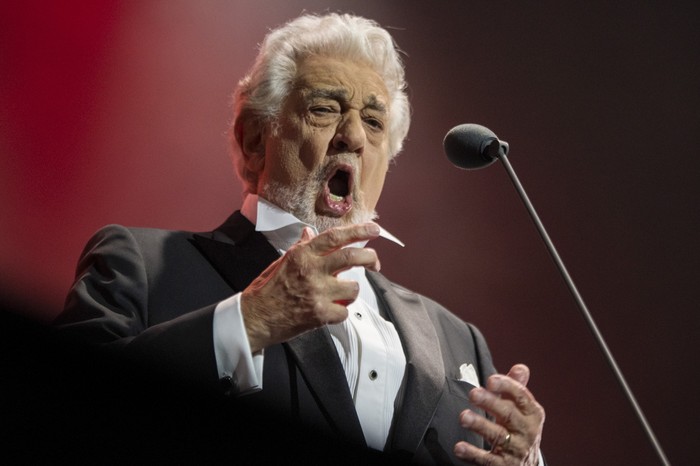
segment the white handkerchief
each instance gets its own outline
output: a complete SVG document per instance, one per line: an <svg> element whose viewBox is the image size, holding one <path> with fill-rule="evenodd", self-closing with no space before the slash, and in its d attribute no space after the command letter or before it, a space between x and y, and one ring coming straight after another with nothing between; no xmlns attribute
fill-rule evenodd
<svg viewBox="0 0 700 466"><path fill-rule="evenodd" d="M475 387L479 387L479 380L475 369L473 365L465 363L461 365L459 369L460 373L459 381L463 381L475 386Z"/></svg>

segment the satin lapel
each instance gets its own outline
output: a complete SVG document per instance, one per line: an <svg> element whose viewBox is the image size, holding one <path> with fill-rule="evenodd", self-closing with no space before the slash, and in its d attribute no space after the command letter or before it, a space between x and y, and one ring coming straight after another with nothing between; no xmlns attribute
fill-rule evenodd
<svg viewBox="0 0 700 466"><path fill-rule="evenodd" d="M267 241L263 234L255 231L254 226L237 211L214 233L223 232L232 242L225 242L212 239L202 235L194 235L193 240L196 246L224 279L236 292L244 289L274 261L279 258L279 254Z"/></svg>
<svg viewBox="0 0 700 466"><path fill-rule="evenodd" d="M347 382L346 377L327 327L323 327L306 333L286 343L292 354L298 367L314 398L320 407L326 419L341 439L357 444L365 445L364 435L354 406Z"/></svg>
<svg viewBox="0 0 700 466"><path fill-rule="evenodd" d="M368 272L368 276L380 301L384 303L387 311L399 334L406 354L406 373L403 400L395 416L391 445L393 451L405 451L413 454L417 449L432 418L443 389L445 382L444 366L436 332L424 306L414 293L406 292L393 288L387 279L380 274Z"/></svg>

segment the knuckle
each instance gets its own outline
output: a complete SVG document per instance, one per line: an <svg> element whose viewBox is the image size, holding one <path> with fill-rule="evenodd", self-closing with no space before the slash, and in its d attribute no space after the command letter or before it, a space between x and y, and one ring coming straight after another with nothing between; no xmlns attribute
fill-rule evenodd
<svg viewBox="0 0 700 466"><path fill-rule="evenodd" d="M303 251L304 247L304 244L300 243L296 243L292 245L291 245L287 251L285 255L289 257L292 257L299 254Z"/></svg>
<svg viewBox="0 0 700 466"><path fill-rule="evenodd" d="M322 305L319 299L320 295L320 285L314 280L305 281L303 286L305 287L304 293L307 299L313 303L312 309L316 310L318 306Z"/></svg>
<svg viewBox="0 0 700 466"><path fill-rule="evenodd" d="M527 406L530 400L526 387L518 386L514 395L514 400L517 406L522 407Z"/></svg>
<svg viewBox="0 0 700 466"><path fill-rule="evenodd" d="M341 252L344 262L349 263L354 263L354 261L357 255L357 250L354 248L344 248Z"/></svg>
<svg viewBox="0 0 700 466"><path fill-rule="evenodd" d="M311 308L312 310L312 314L310 320L317 326L323 325L325 322L326 307L321 300L314 300Z"/></svg>
<svg viewBox="0 0 700 466"><path fill-rule="evenodd" d="M546 417L546 413L544 407L538 403L535 403L535 412L536 416L540 419L540 423L544 423Z"/></svg>
<svg viewBox="0 0 700 466"><path fill-rule="evenodd" d="M515 413L515 409L511 406L509 406L504 412L502 416L503 422L506 425L511 425L513 422Z"/></svg>
<svg viewBox="0 0 700 466"><path fill-rule="evenodd" d="M288 264L299 264L303 259L304 254L304 250L302 246L298 244L294 244L286 253L284 257L285 257Z"/></svg>
<svg viewBox="0 0 700 466"><path fill-rule="evenodd" d="M342 239L342 235L340 231L336 229L331 229L326 231L327 238L330 243L335 245L341 243Z"/></svg>
<svg viewBox="0 0 700 466"><path fill-rule="evenodd" d="M304 254L296 254L294 257L290 265L290 269L296 278L304 281L315 290L318 287L313 287L315 281L310 279L312 276L316 268L312 260Z"/></svg>

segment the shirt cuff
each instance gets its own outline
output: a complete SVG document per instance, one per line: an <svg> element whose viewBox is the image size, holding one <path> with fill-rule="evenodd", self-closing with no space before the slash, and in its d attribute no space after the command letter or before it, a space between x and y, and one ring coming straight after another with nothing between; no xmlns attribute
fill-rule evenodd
<svg viewBox="0 0 700 466"><path fill-rule="evenodd" d="M213 337L215 356L219 378L232 377L237 388L237 393L241 395L262 390L262 378L264 350L253 354L251 353L240 305L240 292L233 296L220 302L215 309L213 319Z"/></svg>

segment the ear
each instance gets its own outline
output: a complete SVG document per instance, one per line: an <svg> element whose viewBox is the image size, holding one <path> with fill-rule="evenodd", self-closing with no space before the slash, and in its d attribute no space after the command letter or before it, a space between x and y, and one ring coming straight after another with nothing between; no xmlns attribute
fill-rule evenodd
<svg viewBox="0 0 700 466"><path fill-rule="evenodd" d="M243 115L236 120L234 127L235 137L241 150L245 163L246 178L253 186L257 186L257 180L265 165L265 125L257 118L251 117L245 118Z"/></svg>

